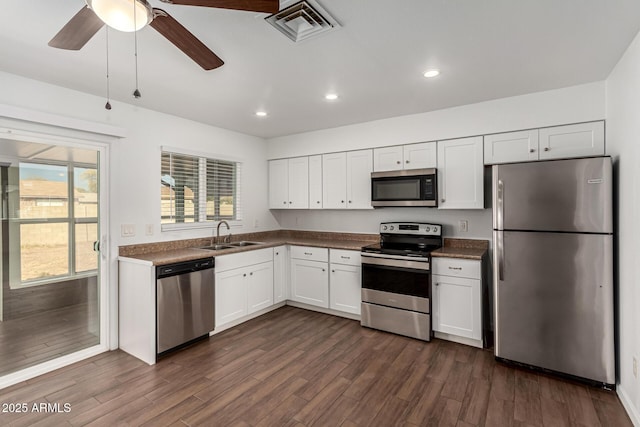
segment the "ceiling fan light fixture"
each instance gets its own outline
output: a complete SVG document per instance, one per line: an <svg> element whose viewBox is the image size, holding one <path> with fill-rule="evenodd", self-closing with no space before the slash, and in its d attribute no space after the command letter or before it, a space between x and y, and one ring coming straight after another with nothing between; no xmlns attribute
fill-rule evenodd
<svg viewBox="0 0 640 427"><path fill-rule="evenodd" d="M125 32L131 32L138 31L151 22L153 15L152 9L146 0L86 0L87 4L104 23L117 30Z"/></svg>

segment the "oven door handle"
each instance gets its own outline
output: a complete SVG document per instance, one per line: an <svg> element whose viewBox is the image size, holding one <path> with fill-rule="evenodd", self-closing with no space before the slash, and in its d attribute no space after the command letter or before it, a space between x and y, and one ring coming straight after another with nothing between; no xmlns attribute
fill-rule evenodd
<svg viewBox="0 0 640 427"><path fill-rule="evenodd" d="M418 270L429 271L430 269L430 263L423 258L418 258L424 261L414 260L409 260L405 258L385 256L381 256L377 254L366 254L362 254L361 259L362 265L385 266L403 268Z"/></svg>
<svg viewBox="0 0 640 427"><path fill-rule="evenodd" d="M380 258L385 259L406 260L424 262L429 262L429 257L411 257L399 255L393 255L373 253L364 252L360 254L362 258Z"/></svg>

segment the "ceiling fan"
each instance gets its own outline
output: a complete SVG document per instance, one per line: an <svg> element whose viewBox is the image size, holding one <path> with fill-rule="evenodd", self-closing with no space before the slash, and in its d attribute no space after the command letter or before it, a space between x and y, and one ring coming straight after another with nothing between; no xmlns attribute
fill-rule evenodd
<svg viewBox="0 0 640 427"><path fill-rule="evenodd" d="M86 4L54 37L48 44L49 46L69 50L79 50L106 24L117 30L124 31L137 31L148 24L177 47L205 70L211 70L221 66L225 63L213 52L176 20L165 11L157 8L152 8L146 0L85 0ZM279 9L279 0L160 0L165 3L268 13L276 13Z"/></svg>

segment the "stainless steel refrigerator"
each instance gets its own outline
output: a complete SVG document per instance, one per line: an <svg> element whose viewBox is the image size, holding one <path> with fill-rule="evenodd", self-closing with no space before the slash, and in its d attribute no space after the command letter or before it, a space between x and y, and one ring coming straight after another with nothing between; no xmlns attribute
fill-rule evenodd
<svg viewBox="0 0 640 427"><path fill-rule="evenodd" d="M610 157L591 158L494 165L492 169L493 193L495 334L495 357L574 376L603 385L613 385L615 381L613 257L612 182L612 163Z"/></svg>

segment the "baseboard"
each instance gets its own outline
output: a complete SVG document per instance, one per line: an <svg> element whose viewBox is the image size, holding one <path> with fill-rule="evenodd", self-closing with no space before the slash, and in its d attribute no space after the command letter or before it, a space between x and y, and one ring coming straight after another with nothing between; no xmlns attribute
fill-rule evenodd
<svg viewBox="0 0 640 427"><path fill-rule="evenodd" d="M465 337L462 337L450 334L439 332L434 332L434 337L437 338L454 342L471 346L479 348L483 348L482 340L477 340Z"/></svg>
<svg viewBox="0 0 640 427"><path fill-rule="evenodd" d="M212 336L225 330L226 330L267 313L274 310L284 306L286 302L281 302L274 305L261 310L243 317L216 327L209 335Z"/></svg>
<svg viewBox="0 0 640 427"><path fill-rule="evenodd" d="M357 314L354 314L317 306L307 304L298 302L297 301L287 300L286 305L318 312L346 318L359 321L361 320L361 316Z"/></svg>
<svg viewBox="0 0 640 427"><path fill-rule="evenodd" d="M640 415L638 410L629 398L627 394L621 385L617 383L616 391L623 406L631 420L631 421L635 427L640 427Z"/></svg>

